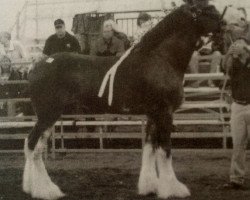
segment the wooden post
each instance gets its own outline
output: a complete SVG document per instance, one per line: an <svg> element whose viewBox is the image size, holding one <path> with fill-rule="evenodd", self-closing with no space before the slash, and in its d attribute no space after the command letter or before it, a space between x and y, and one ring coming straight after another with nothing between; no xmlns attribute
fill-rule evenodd
<svg viewBox="0 0 250 200"><path fill-rule="evenodd" d="M36 36L35 34L36 39L38 39L38 26L39 28L38 23L38 1L36 0L35 4L36 2L35 7L35 18L36 30L35 28L36 34L35 32Z"/></svg>
<svg viewBox="0 0 250 200"><path fill-rule="evenodd" d="M227 134L229 130L228 131L229 128L225 125L223 125L223 149L227 149Z"/></svg>
<svg viewBox="0 0 250 200"><path fill-rule="evenodd" d="M55 159L55 152L56 148L55 141L55 126L53 126L52 130L51 128L52 134L51 132L52 146L51 151L52 155L51 153L52 156L52 159Z"/></svg>
<svg viewBox="0 0 250 200"><path fill-rule="evenodd" d="M49 138L46 142L44 154L44 159L47 160L48 160L48 153L49 149L48 146Z"/></svg>
<svg viewBox="0 0 250 200"><path fill-rule="evenodd" d="M141 130L142 136L142 148L143 148L145 144L146 130L145 132L146 127L145 129L146 125L146 123L144 119L142 121L142 126Z"/></svg>
<svg viewBox="0 0 250 200"><path fill-rule="evenodd" d="M61 130L60 129L61 133L60 131L61 136L61 148L64 149L65 148L64 145L64 137L63 124L63 120L61 120L61 128L60 126Z"/></svg>
<svg viewBox="0 0 250 200"><path fill-rule="evenodd" d="M16 22L16 39L19 40L20 38L20 18L21 14L22 13L18 12Z"/></svg>
<svg viewBox="0 0 250 200"><path fill-rule="evenodd" d="M15 102L9 101L7 101L7 112L9 117L11 117L15 116L16 112L15 114Z"/></svg>
<svg viewBox="0 0 250 200"><path fill-rule="evenodd" d="M99 139L100 145L100 149L103 150L103 128L101 125L99 128L99 135L100 133Z"/></svg>

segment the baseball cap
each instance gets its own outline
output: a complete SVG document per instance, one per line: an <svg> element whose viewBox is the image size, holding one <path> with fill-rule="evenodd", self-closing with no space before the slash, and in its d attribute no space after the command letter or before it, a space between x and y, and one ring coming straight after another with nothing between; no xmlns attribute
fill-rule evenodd
<svg viewBox="0 0 250 200"><path fill-rule="evenodd" d="M64 21L62 19L58 19L54 21L54 26L56 27L60 26L65 25Z"/></svg>

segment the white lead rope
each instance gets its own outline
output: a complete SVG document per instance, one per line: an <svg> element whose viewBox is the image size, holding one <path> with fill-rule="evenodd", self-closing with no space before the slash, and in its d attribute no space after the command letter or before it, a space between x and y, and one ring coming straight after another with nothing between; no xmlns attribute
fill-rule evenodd
<svg viewBox="0 0 250 200"><path fill-rule="evenodd" d="M109 86L108 101L108 105L110 106L112 105L113 97L114 77L115 79L116 72L121 63L125 60L130 53L131 51L134 47L134 45L128 49L123 55L109 70L106 74L102 82L101 86L99 90L98 97L103 97L104 92L109 80Z"/></svg>

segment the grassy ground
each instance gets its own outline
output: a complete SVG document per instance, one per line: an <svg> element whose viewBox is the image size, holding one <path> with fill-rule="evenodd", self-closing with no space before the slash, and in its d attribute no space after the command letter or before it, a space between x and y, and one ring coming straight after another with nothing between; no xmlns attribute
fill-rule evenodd
<svg viewBox="0 0 250 200"><path fill-rule="evenodd" d="M79 154L57 155L56 160L50 160L46 161L49 173L53 179L67 195L63 200L152 200L157 199L155 196L145 197L138 196L136 190L138 177L140 166L141 155L138 153L116 153L94 154ZM225 183L228 179L228 174L230 162L230 153L217 151L202 152L198 151L182 151L174 151L174 167L180 180L187 184L193 195L186 200L249 200L250 198L250 174L248 173L246 184L249 190L245 191L227 191L216 188ZM19 155L0 155L0 200L27 200L32 199L21 191L21 183L24 160L23 156ZM248 165L250 169L250 163L248 158Z"/></svg>

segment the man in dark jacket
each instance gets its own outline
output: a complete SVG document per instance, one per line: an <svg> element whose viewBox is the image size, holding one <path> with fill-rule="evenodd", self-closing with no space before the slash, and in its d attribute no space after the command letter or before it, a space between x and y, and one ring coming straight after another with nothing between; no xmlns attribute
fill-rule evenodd
<svg viewBox="0 0 250 200"><path fill-rule="evenodd" d="M72 35L67 32L65 28L65 24L63 20L59 19L57 19L54 23L56 33L50 36L47 40L44 47L43 54L49 56L56 53L61 52L74 52L79 53L81 52L81 48L79 43L77 39Z"/></svg>
<svg viewBox="0 0 250 200"><path fill-rule="evenodd" d="M244 31L241 35L231 46L225 58L225 67L229 73L231 80L233 103L231 107L231 132L233 140L233 152L231 164L230 179L230 183L225 185L225 188L234 189L242 189L244 185L246 169L246 149L250 135L250 45L250 29L248 26L248 32ZM245 26L242 27L245 29Z"/></svg>
<svg viewBox="0 0 250 200"><path fill-rule="evenodd" d="M114 36L114 31L112 27L108 25L103 27L103 31L102 36L101 38L97 40L95 45L91 50L90 54L92 55L99 56L114 56L121 57L125 51L125 49L123 41Z"/></svg>

